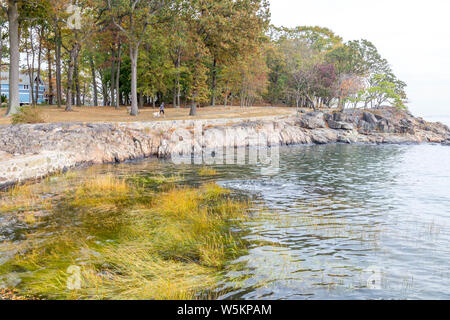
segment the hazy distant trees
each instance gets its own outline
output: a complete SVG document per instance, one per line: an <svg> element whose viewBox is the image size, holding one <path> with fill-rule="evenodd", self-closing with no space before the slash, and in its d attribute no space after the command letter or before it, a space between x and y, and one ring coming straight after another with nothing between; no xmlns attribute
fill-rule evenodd
<svg viewBox="0 0 450 320"><path fill-rule="evenodd" d="M377 107L387 104L403 108L406 100L405 83L396 78L386 60L382 58L373 44L367 40L353 41L344 44L341 38L328 29L316 27L300 27L295 29L275 28L271 29L272 46L267 55L270 79L269 90L265 98L272 102L313 108L330 107L345 108L346 106Z"/></svg>

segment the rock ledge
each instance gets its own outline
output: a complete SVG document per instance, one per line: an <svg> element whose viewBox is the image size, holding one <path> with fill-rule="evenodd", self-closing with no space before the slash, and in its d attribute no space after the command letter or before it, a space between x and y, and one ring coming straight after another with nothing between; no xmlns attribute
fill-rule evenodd
<svg viewBox="0 0 450 320"><path fill-rule="evenodd" d="M199 120L121 123L103 123L89 124L75 123L4 126L0 128L0 188L25 180L40 178L52 173L79 165L116 162L151 157L167 157L173 154L185 155L222 147L247 147L256 143L263 146L276 145L346 143L387 144L436 143L450 146L450 129L444 124L427 122L408 113L391 108L384 108L370 112L356 110L328 113L317 112L301 114L297 117L270 117L255 119ZM262 136L266 138L257 140Z"/></svg>

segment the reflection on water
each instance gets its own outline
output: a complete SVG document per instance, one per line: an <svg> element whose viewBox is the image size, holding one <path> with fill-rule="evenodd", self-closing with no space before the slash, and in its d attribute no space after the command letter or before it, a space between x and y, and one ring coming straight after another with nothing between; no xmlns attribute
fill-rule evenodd
<svg viewBox="0 0 450 320"><path fill-rule="evenodd" d="M260 168L249 165L218 165L214 167L218 174L213 177L198 176L198 166L185 165L176 166L168 162L153 160L144 162L95 167L96 173L114 172L117 176L166 174L183 176L185 185L198 185L212 180L237 192L251 195L253 200L252 218L246 225L246 239L252 244L249 253L235 261L223 277L221 288L228 292L222 299L432 299L450 299L450 165L450 148L441 146L364 146L331 145L327 146L303 146L282 149L280 160L280 173L275 177L262 176ZM0 244L8 239L20 242L24 224L13 216L0 215ZM47 219L47 223L80 223L80 217L60 213ZM0 265L9 256L0 247ZM90 226L92 233L99 232L95 226Z"/></svg>

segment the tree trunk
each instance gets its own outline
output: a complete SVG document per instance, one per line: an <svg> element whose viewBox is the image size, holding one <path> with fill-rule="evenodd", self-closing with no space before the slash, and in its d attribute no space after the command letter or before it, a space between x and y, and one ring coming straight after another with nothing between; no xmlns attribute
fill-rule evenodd
<svg viewBox="0 0 450 320"><path fill-rule="evenodd" d="M107 85L105 82L102 82L102 86L103 102L103 106L105 107L109 105L109 99Z"/></svg>
<svg viewBox="0 0 450 320"><path fill-rule="evenodd" d="M73 71L74 67L72 61L69 64L68 68L67 83L66 103L66 106L65 111L72 111L72 102L73 78Z"/></svg>
<svg viewBox="0 0 450 320"><path fill-rule="evenodd" d="M113 48L111 51L112 58L111 71L111 81L110 86L111 102L111 106L115 106L115 51Z"/></svg>
<svg viewBox="0 0 450 320"><path fill-rule="evenodd" d="M19 92L19 64L20 60L19 43L19 16L17 4L18 0L9 0L8 3L9 36L10 46L10 57L9 80L9 93L8 106L7 110L6 115L11 115L17 113L20 105Z"/></svg>
<svg viewBox="0 0 450 320"><path fill-rule="evenodd" d="M174 108L176 108L177 100L177 87L176 80L174 80L173 95L173 103L172 103Z"/></svg>
<svg viewBox="0 0 450 320"><path fill-rule="evenodd" d="M79 79L79 67L78 54L75 59L74 68L75 87L76 91L76 105L77 107L81 107L81 91Z"/></svg>
<svg viewBox="0 0 450 320"><path fill-rule="evenodd" d="M312 98L307 94L306 93L305 97L308 103L314 110L315 111L316 111L315 102L314 104L313 98Z"/></svg>
<svg viewBox="0 0 450 320"><path fill-rule="evenodd" d="M93 102L94 106L98 106L98 95L96 79L96 73L95 69L94 60L92 56L90 56L90 62L91 72L93 91Z"/></svg>
<svg viewBox="0 0 450 320"><path fill-rule="evenodd" d="M58 27L58 23L56 20L55 25L56 42L55 51L55 55L56 75L57 97L57 104L58 108L61 108L62 104L62 86L61 65L61 55L62 39L61 30L59 26Z"/></svg>
<svg viewBox="0 0 450 320"><path fill-rule="evenodd" d="M216 101L216 96L217 78L217 60L214 56L212 71L212 83L211 90L212 88L211 106L213 106L214 108Z"/></svg>
<svg viewBox="0 0 450 320"><path fill-rule="evenodd" d="M228 102L228 98L230 94L229 85L229 80L227 80L225 87L224 102L224 106L227 107Z"/></svg>
<svg viewBox="0 0 450 320"><path fill-rule="evenodd" d="M137 116L138 114L137 88L137 68L138 50L138 46L130 44L130 48L131 70L131 108L130 115L133 116Z"/></svg>
<svg viewBox="0 0 450 320"><path fill-rule="evenodd" d="M121 45L120 38L118 42L117 66L117 70L115 82L116 82L116 92L115 107L116 109L120 109L120 82L121 62Z"/></svg>
<svg viewBox="0 0 450 320"><path fill-rule="evenodd" d="M39 38L38 57L37 77L38 80L36 86L36 103L38 103L39 99L40 84L41 78L41 69L42 49L42 42L43 32L43 28L41 25L39 32Z"/></svg>
<svg viewBox="0 0 450 320"><path fill-rule="evenodd" d="M176 85L175 83L176 89L176 99L175 106L176 108L180 108L181 103L180 102L181 89L180 86L180 74L179 70L181 66L181 52L179 52L177 57L176 70L177 68L176 77Z"/></svg>
<svg viewBox="0 0 450 320"><path fill-rule="evenodd" d="M139 108L142 108L143 107L144 99L144 95L142 91L142 89L139 94Z"/></svg>
<svg viewBox="0 0 450 320"><path fill-rule="evenodd" d="M86 93L86 82L83 82L83 94L82 103L83 107L85 105Z"/></svg>
<svg viewBox="0 0 450 320"><path fill-rule="evenodd" d="M340 95L338 102L338 109L339 111L343 111L345 108L345 99L341 96Z"/></svg>
<svg viewBox="0 0 450 320"><path fill-rule="evenodd" d="M78 56L79 50L79 45L77 42L72 45L72 48L70 52L70 60L68 68L67 83L67 92L66 111L72 111L73 88L73 81L75 64Z"/></svg>
<svg viewBox="0 0 450 320"><path fill-rule="evenodd" d="M52 105L53 103L53 84L52 66L52 62L51 51L49 47L47 51L48 69L48 78L49 83L48 96L48 101L49 105Z"/></svg>
<svg viewBox="0 0 450 320"><path fill-rule="evenodd" d="M26 52L26 58L28 71L29 81L29 96L31 101L30 102L33 106L35 105L34 84L34 78L35 80L34 73L34 67L35 53L33 45L34 40L33 39L33 30L31 26L30 29L30 35L29 37L30 47L32 54L32 61L30 65L29 56L28 45L28 41L25 42Z"/></svg>
<svg viewBox="0 0 450 320"><path fill-rule="evenodd" d="M100 73L102 84L102 88L103 102L103 106L108 106L109 102L108 91L107 83L106 83L104 71L103 73L100 68Z"/></svg>
<svg viewBox="0 0 450 320"><path fill-rule="evenodd" d="M189 113L190 116L195 116L197 115L197 111L195 98L194 96L192 103L190 111L190 115Z"/></svg>

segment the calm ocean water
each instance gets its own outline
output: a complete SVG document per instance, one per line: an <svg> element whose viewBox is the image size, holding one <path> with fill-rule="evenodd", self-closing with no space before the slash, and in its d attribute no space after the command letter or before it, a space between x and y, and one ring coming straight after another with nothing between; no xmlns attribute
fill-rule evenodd
<svg viewBox="0 0 450 320"><path fill-rule="evenodd" d="M250 232L248 239L255 242L255 246L248 255L235 262L244 268L227 275L229 279L241 279L244 287L223 298L264 299L450 299L450 169L450 148L438 145L402 146L364 146L330 145L326 146L296 147L284 150L281 157L281 173L273 178L257 176L254 169L226 168L226 175L220 183L224 186L255 194L259 205L265 208L262 213L258 210L258 220L248 224Z"/></svg>
<svg viewBox="0 0 450 320"><path fill-rule="evenodd" d="M159 174L179 174L185 178L185 183L194 186L211 180L240 194L250 195L252 200L252 219L240 230L251 245L249 252L232 263L224 274L220 287L228 292L222 299L450 299L450 165L450 148L438 145L394 146L329 145L281 148L280 171L277 176L263 176L258 165L215 165L218 175L214 177L201 177L197 174L200 167L191 165L177 166L169 162L153 160L137 163L93 167L86 172L86 179L94 173L112 173L119 176ZM7 260L10 252L1 250L12 239L19 245L23 233L29 232L14 217L0 215L0 262ZM76 214L66 214L62 228L66 228L71 223L77 223ZM34 232L46 235L46 225L36 225ZM50 225L58 222L48 218Z"/></svg>

